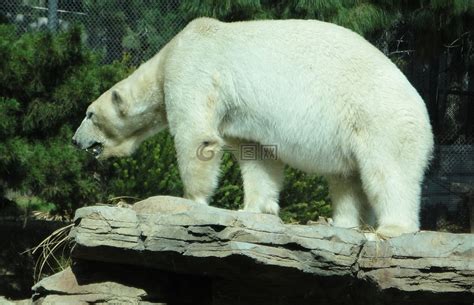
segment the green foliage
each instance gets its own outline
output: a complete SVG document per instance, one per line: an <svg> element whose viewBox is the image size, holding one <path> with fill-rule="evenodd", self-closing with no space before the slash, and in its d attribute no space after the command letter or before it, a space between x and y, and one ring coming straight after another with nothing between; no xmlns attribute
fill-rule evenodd
<svg viewBox="0 0 474 305"><path fill-rule="evenodd" d="M163 132L143 143L135 154L131 157L116 159L111 163L110 175L107 182L109 189L109 197L115 197L125 195L140 198L144 198L160 194L175 196L183 196L183 188L178 171L173 139L167 132Z"/></svg>
<svg viewBox="0 0 474 305"><path fill-rule="evenodd" d="M19 196L15 199L17 205L22 213L20 214L24 215L27 214L32 211L39 211L45 213L49 213L55 210L55 205L51 203L45 202L45 201L38 197L23 196Z"/></svg>
<svg viewBox="0 0 474 305"><path fill-rule="evenodd" d="M54 203L57 213L70 213L79 206L96 201L101 196L100 185L92 173L98 168L95 162L71 146L72 128L78 125L87 105L110 86L125 76L128 71L122 64L99 66L97 57L83 48L80 28L74 28L67 32L54 36L46 32L31 33L16 37L14 28L10 26L0 25L0 53L2 57L0 76L0 193L4 193L7 188L15 189L39 197L42 201Z"/></svg>
<svg viewBox="0 0 474 305"><path fill-rule="evenodd" d="M5 138L9 136L13 135L17 127L17 122L15 116L18 112L20 107L19 103L13 99L8 99L0 97L0 138Z"/></svg>
<svg viewBox="0 0 474 305"><path fill-rule="evenodd" d="M389 25L392 17L386 10L387 3L385 1L353 0L294 0L272 1L251 0L233 1L213 1L195 0L193 1L185 1L181 7L182 11L186 12L188 19L192 19L196 17L203 16L215 17L221 20L228 21L259 19L288 19L292 18L309 19L317 19L335 23L349 28L361 34L369 34L377 31Z"/></svg>
<svg viewBox="0 0 474 305"><path fill-rule="evenodd" d="M337 15L331 21L335 23L351 29L360 34L365 35L363 34L373 33L390 25L390 19L386 11L379 7L375 5L368 3L362 3L362 4L346 9L346 8L339 10Z"/></svg>
<svg viewBox="0 0 474 305"><path fill-rule="evenodd" d="M218 188L213 197L211 205L223 208L235 210L243 208L243 201L244 197L242 176L236 158L229 152L225 152L222 158L222 162L220 167L221 175Z"/></svg>
<svg viewBox="0 0 474 305"><path fill-rule="evenodd" d="M328 196L328 189L327 182L321 177L316 175L312 175L290 168L285 168L285 182L284 187L280 196L280 204L282 208L281 213L281 218L287 222L294 222L305 223L310 220L317 220L319 216L324 217L329 217L331 213L330 200Z"/></svg>
<svg viewBox="0 0 474 305"><path fill-rule="evenodd" d="M283 221L287 223L294 223L305 224L309 221L316 221L320 217L330 217L331 213L331 207L328 201L313 201L309 202L297 202L290 205L281 209L280 216Z"/></svg>
<svg viewBox="0 0 474 305"><path fill-rule="evenodd" d="M124 52L131 56L133 64L137 65L142 61L151 57L177 33L185 23L183 14L172 1L123 0L84 0L78 10L87 12L87 17L78 21L85 26L89 35L88 40L94 46L96 51L101 51L104 55L105 61L110 62L120 59ZM105 45L101 43L105 40Z"/></svg>
<svg viewBox="0 0 474 305"><path fill-rule="evenodd" d="M189 20L198 17L204 16L217 18L221 20L231 21L235 21L253 19L257 16L259 17L263 17L263 8L260 1L250 0L225 1L217 0L207 0L205 1L183 1L180 9Z"/></svg>

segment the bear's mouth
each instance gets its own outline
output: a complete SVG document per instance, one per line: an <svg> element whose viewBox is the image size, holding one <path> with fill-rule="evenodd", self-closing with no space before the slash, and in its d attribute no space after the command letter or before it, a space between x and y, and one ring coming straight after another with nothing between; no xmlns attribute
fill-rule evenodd
<svg viewBox="0 0 474 305"><path fill-rule="evenodd" d="M98 142L96 142L92 144L92 145L87 148L86 149L87 152L90 153L96 158L102 153L104 148L102 143Z"/></svg>

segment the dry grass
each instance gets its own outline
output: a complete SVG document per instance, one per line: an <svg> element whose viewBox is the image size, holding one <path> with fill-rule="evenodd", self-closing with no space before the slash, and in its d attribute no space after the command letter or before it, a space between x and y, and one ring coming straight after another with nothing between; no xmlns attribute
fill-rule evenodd
<svg viewBox="0 0 474 305"><path fill-rule="evenodd" d="M40 251L40 255L35 264L34 273L34 281L36 282L40 280L46 265L51 270L56 272L64 269L71 264L70 263L69 254L64 253L68 247L70 239L69 236L69 232L74 225L73 223L56 230L47 237L36 246L34 248L26 250L25 252L31 251L32 255Z"/></svg>
<svg viewBox="0 0 474 305"><path fill-rule="evenodd" d="M22 254L28 252L34 254L40 253L34 268L34 281L36 282L40 280L46 267L53 272L58 272L64 269L71 264L69 253L65 253L67 249L69 249L70 242L69 233L74 224L72 223L56 230L43 240L36 246L23 252ZM130 208L132 203L141 200L140 198L125 196L111 198L105 203L96 203L96 205L104 205ZM50 213L35 211L35 216L39 219L58 220L56 219L51 219Z"/></svg>

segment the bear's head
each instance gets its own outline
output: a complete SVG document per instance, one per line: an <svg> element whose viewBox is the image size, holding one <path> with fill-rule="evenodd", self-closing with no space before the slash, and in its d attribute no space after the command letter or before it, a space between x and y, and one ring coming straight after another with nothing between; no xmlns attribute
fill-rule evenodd
<svg viewBox="0 0 474 305"><path fill-rule="evenodd" d="M88 107L85 118L75 133L72 140L75 145L90 152L98 159L105 159L114 156L118 157L131 155L144 140L167 127L167 123L162 91L159 86L149 85L140 88L135 80L127 79L119 83L103 94Z"/></svg>

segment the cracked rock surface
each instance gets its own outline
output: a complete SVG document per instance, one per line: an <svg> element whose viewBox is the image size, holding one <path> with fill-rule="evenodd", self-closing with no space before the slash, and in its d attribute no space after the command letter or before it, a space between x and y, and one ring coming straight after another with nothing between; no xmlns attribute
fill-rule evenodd
<svg viewBox="0 0 474 305"><path fill-rule="evenodd" d="M76 210L75 225L70 234L75 243L72 253L75 263L71 268L43 280L34 287L34 299L37 304L51 304L63 298L64 302L77 299L78 304L115 304L123 302L133 304L386 304L472 304L474 300L474 235L431 232L408 234L385 241L369 241L362 232L323 225L284 225L279 218L271 215L226 210L201 205L181 198L158 196L136 203L131 209L105 206L92 206Z"/></svg>

